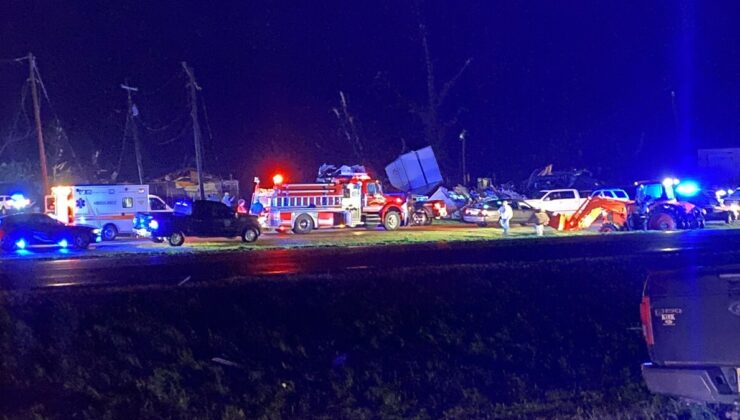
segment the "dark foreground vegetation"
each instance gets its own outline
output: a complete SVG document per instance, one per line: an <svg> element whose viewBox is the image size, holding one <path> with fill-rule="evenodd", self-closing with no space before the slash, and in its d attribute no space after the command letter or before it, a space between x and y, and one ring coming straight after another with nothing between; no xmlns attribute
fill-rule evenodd
<svg viewBox="0 0 740 420"><path fill-rule="evenodd" d="M357 272L342 277L318 276L306 278L224 283L207 287L187 284L176 289L64 292L4 296L0 312L0 417L15 418L321 418L549 418L557 416L587 418L650 418L712 416L709 410L650 395L642 384L638 365L647 358L639 328L638 307L642 284L648 269L647 260L550 261L536 265L461 267L368 274ZM669 267L679 262L673 257L648 261L651 267Z"/></svg>

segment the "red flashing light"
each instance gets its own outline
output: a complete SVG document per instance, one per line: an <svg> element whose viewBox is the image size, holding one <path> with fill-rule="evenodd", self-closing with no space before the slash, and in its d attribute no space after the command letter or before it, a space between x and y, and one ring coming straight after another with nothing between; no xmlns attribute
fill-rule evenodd
<svg viewBox="0 0 740 420"><path fill-rule="evenodd" d="M283 175L279 174L275 174L272 179L273 179L273 183L276 185L280 185L282 184L284 180Z"/></svg>
<svg viewBox="0 0 740 420"><path fill-rule="evenodd" d="M396 203L398 204L400 204L404 201L400 198L396 198Z"/></svg>

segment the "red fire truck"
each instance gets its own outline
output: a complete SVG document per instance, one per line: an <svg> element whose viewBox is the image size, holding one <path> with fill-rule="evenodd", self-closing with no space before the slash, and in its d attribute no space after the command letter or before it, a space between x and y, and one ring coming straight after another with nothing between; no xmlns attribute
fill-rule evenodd
<svg viewBox="0 0 740 420"><path fill-rule="evenodd" d="M292 230L295 234L305 234L315 229L365 226L371 228L381 225L387 230L395 230L408 223L409 215L405 196L384 194L380 182L371 178L367 173L358 171L353 168L343 167L324 182L300 184L285 184L280 174L273 178L274 184L273 188L264 189L259 187L259 179L255 178L255 190L252 198L251 213L259 216L263 229L282 231Z"/></svg>

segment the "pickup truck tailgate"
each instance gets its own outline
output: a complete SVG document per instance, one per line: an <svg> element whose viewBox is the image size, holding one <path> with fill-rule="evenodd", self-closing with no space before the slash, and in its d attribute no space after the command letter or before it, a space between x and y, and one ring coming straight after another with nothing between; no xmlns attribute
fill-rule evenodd
<svg viewBox="0 0 740 420"><path fill-rule="evenodd" d="M649 298L651 324L654 343L650 348L651 358L654 363L665 366L713 365L718 366L740 366L740 266L718 271L694 271L678 273L661 273L651 275L646 283L644 295Z"/></svg>

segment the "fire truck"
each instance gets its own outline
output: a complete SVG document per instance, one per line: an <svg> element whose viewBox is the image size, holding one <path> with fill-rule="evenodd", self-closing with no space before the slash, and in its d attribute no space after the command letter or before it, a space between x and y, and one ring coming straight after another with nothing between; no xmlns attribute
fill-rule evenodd
<svg viewBox="0 0 740 420"><path fill-rule="evenodd" d="M371 178L362 167L351 167L343 166L334 170L328 175L321 171L316 183L284 184L282 175L273 176L273 188L260 188L259 179L255 177L255 186L250 213L258 216L263 229L284 232L290 230L297 234L305 234L317 229L365 226L369 228L374 228L381 225L387 230L392 231L408 223L408 210L405 197L385 194L379 181Z"/></svg>

